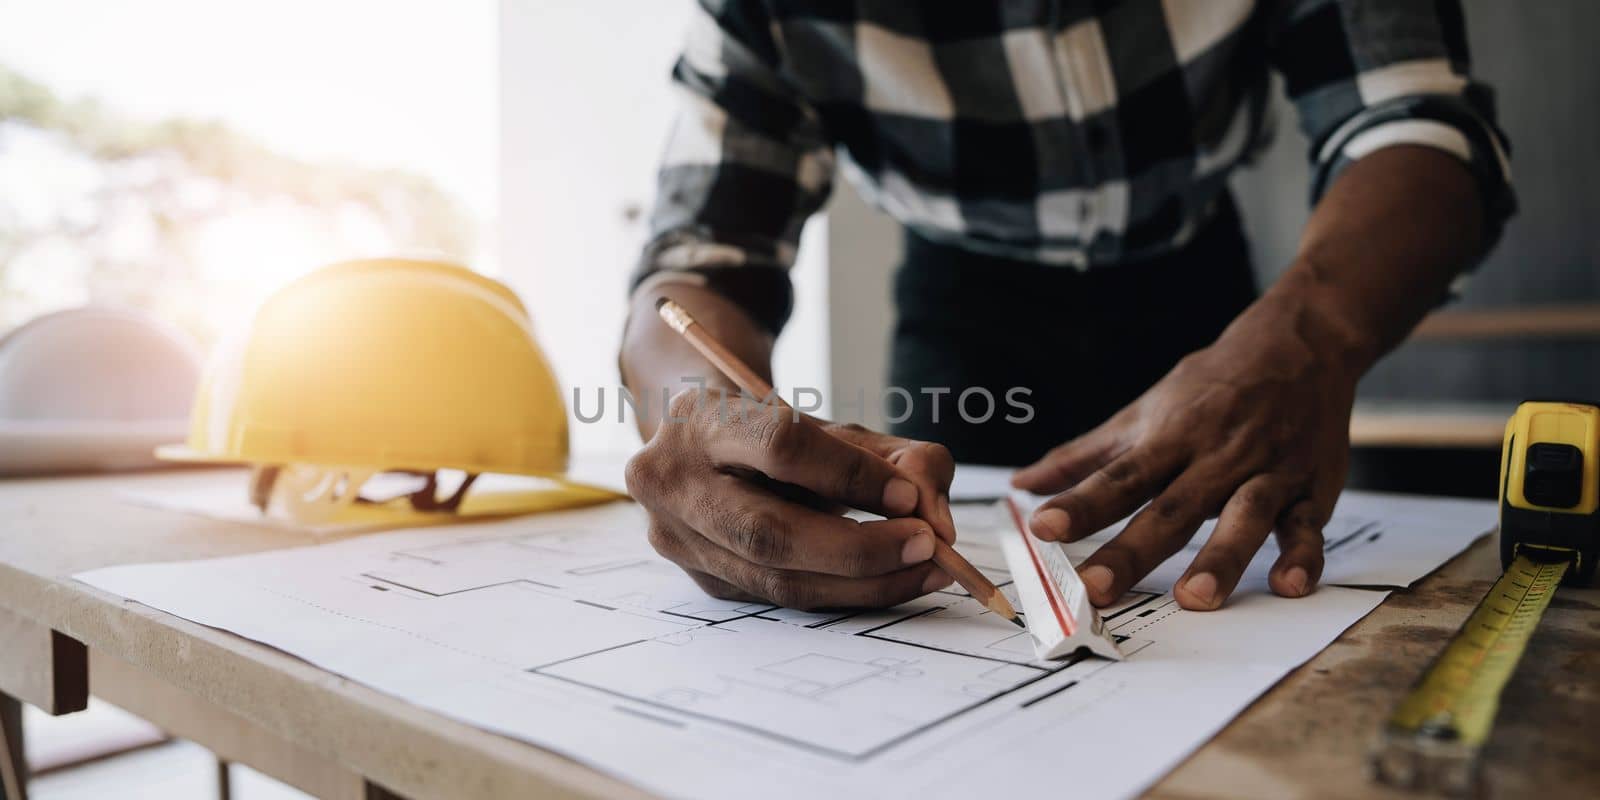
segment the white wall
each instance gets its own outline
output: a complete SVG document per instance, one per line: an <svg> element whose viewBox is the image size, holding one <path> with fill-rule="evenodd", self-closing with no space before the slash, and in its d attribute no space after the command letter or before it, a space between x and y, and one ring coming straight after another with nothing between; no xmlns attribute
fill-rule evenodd
<svg viewBox="0 0 1600 800"><path fill-rule="evenodd" d="M502 274L528 304L541 341L563 383L570 406L573 386L582 389L585 414L593 414L597 388L606 386L608 411L605 423L573 424L573 452L622 452L638 445L633 426L615 423L616 356L626 309L626 280L645 241L656 166L674 108L668 75L683 38L692 0L616 0L604 4L576 0L500 0L500 198ZM801 383L828 390L827 276L824 271L827 225L820 217L809 226L796 270L797 310L779 346L775 371L780 386Z"/></svg>
<svg viewBox="0 0 1600 800"><path fill-rule="evenodd" d="M839 421L860 423L878 429L883 429L882 397L888 374L888 351L894 318L892 286L893 272L900 262L903 248L900 225L867 205L841 176L828 210L829 224L827 247L831 374ZM863 409L844 408L864 397Z"/></svg>

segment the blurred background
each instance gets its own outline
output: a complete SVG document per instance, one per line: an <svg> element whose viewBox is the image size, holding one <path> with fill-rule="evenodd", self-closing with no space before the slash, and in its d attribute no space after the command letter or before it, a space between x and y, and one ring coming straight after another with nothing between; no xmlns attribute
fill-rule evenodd
<svg viewBox="0 0 1600 800"><path fill-rule="evenodd" d="M495 7L492 0L455 3L285 0L268 4L228 4L189 0L154 0L132 4L85 0L35 0L0 4L0 331L46 312L94 301L143 308L181 326L205 344L286 280L330 260L378 252L424 249L451 253L486 271L495 272Z"/></svg>
<svg viewBox="0 0 1600 800"><path fill-rule="evenodd" d="M202 0L0 0L0 334L42 314L91 302L139 308L177 325L205 347L285 282L310 269L341 258L399 251L441 251L490 274L497 273L497 9L494 0L362 0L219 3ZM215 797L218 778L211 754L193 743L174 742L136 718L97 701L87 712L53 719L28 709L28 759L38 774L30 794L38 799ZM305 796L240 766L232 770L234 796L254 800ZM104 755L129 748L137 751L107 760Z"/></svg>

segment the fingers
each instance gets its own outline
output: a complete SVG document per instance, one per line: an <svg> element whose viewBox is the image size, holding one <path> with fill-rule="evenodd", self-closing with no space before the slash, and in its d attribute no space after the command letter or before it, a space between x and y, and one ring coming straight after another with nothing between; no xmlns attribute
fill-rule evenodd
<svg viewBox="0 0 1600 800"><path fill-rule="evenodd" d="M1036 462L1020 470L1013 476L1012 486L1039 494L1063 492L1102 467L1117 454L1118 440L1107 426L1102 426L1086 434L1053 449Z"/></svg>
<svg viewBox="0 0 1600 800"><path fill-rule="evenodd" d="M1075 541L1094 533L1135 511L1159 491L1181 467L1183 457L1177 447L1140 446L1118 457L1076 485L1044 503L1032 516L1029 527L1038 538L1053 541Z"/></svg>
<svg viewBox="0 0 1600 800"><path fill-rule="evenodd" d="M949 487L954 475L955 461L944 446L926 442L905 440L905 444L890 453L887 459L918 485L919 499L915 514L933 525L935 532L948 543L955 543L956 533L948 495Z"/></svg>
<svg viewBox="0 0 1600 800"><path fill-rule="evenodd" d="M1309 496L1292 505L1281 515L1276 528L1281 554L1269 572L1269 585L1275 593L1287 597L1302 597L1313 591L1321 576L1325 557L1323 529L1330 519L1343 487L1348 458L1348 447L1331 448L1338 457L1318 471L1312 479Z"/></svg>
<svg viewBox="0 0 1600 800"><path fill-rule="evenodd" d="M758 409L746 411L743 422L729 425L723 434L710 437L705 451L718 465L753 468L776 480L804 487L820 496L856 508L890 516L907 516L918 508L919 487L900 473L888 460L868 450L829 434L814 422L784 410Z"/></svg>
<svg viewBox="0 0 1600 800"><path fill-rule="evenodd" d="M878 433L859 425L828 425L827 430L830 434L882 456L899 470L901 475L910 479L918 487L918 502L913 514L931 523L936 534L951 544L955 541L956 533L947 495L955 470L955 462L947 448L938 444Z"/></svg>
<svg viewBox="0 0 1600 800"><path fill-rule="evenodd" d="M1310 593L1320 579L1324 563L1324 539L1322 530L1331 512L1322 511L1316 497L1298 502L1280 517L1276 530L1281 553L1269 572L1269 585L1276 594L1286 597L1301 597Z"/></svg>
<svg viewBox="0 0 1600 800"><path fill-rule="evenodd" d="M681 567L707 592L719 597L750 598L799 608L892 605L951 584L951 578L931 562L937 539L929 522L903 517L862 523L806 505L825 498L896 516L925 506L918 485L883 455L827 434L817 422L768 408L746 409L743 416L704 402L701 396L683 392L670 403L675 424L664 424L627 465L629 493L651 512L650 542L658 552ZM919 472L939 491L926 493L930 499L947 491L953 464L941 464L941 448L920 454Z"/></svg>
<svg viewBox="0 0 1600 800"><path fill-rule="evenodd" d="M881 576L930 559L935 548L931 528L920 519L906 518L861 522L791 503L731 475L717 474L697 494L665 499L666 508L685 526L743 560L763 567L851 577Z"/></svg>
<svg viewBox="0 0 1600 800"><path fill-rule="evenodd" d="M925 477L928 481L942 490L947 489L955 474L955 462L948 449L940 444L880 433L856 424L830 424L825 428L831 435L881 456L900 467L902 471Z"/></svg>
<svg viewBox="0 0 1600 800"><path fill-rule="evenodd" d="M1084 561L1079 570L1093 603L1101 607L1112 603L1156 567L1183 548L1199 526L1226 495L1219 482L1202 467L1198 466L1182 475L1131 520L1126 528Z"/></svg>
<svg viewBox="0 0 1600 800"><path fill-rule="evenodd" d="M1242 484L1228 500L1221 513L1214 532L1174 588L1174 596L1182 607L1191 610L1209 611L1220 607L1233 591L1244 572L1274 526L1282 511L1290 502L1296 487L1294 482L1272 475L1258 475Z"/></svg>
<svg viewBox="0 0 1600 800"><path fill-rule="evenodd" d="M773 568L749 562L712 541L680 527L669 533L652 532L652 542L662 554L680 564L697 584L709 594L720 599L764 602L801 610L855 607L890 607L949 586L953 579L929 561L884 575L856 578Z"/></svg>

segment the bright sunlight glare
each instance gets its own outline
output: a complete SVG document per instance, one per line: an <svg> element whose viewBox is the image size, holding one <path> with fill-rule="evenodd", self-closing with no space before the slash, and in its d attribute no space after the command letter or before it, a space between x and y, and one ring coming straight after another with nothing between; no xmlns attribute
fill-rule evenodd
<svg viewBox="0 0 1600 800"><path fill-rule="evenodd" d="M87 0L52 0L45 2L0 3L0 65L46 88L67 105L91 100L116 118L151 125L177 119L221 125L287 161L359 172L377 183L392 171L428 180L464 218L467 239L457 254L477 269L494 273L496 76L494 1L279 0L269 4L214 3L207 0L149 0L129 4ZM188 180L158 212L168 214L206 209L206 219L185 226L165 250L148 248L152 227L141 217L89 202L105 186L88 160L35 132L8 132L0 138L0 176L8 186L29 186L39 195L7 199L14 219L50 215L94 231L96 250L112 263L180 257L192 267L183 280L160 285L150 304L201 329L219 327L247 312L282 283L328 261L407 248L413 243L386 233L380 220L340 195L320 204L314 179L296 204L258 190L246 202L224 203L228 179ZM16 318L100 298L117 271L90 266L53 231L0 273L0 300L19 307L0 309L0 326L21 322ZM430 194L406 218L430 223ZM123 173L120 179L143 188L161 176ZM159 277L174 270L173 264L131 265ZM159 173L166 163L157 157L134 167ZM384 211L390 194L366 204ZM271 188L271 176L244 175Z"/></svg>

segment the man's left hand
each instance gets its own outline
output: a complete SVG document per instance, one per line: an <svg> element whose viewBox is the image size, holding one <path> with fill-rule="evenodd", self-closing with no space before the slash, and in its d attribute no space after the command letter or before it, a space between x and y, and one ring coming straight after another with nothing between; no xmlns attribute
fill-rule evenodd
<svg viewBox="0 0 1600 800"><path fill-rule="evenodd" d="M1304 596L1314 589L1323 565L1322 529L1342 488L1349 455L1348 427L1359 369L1350 368L1309 298L1292 291L1271 292L1239 317L1214 344L1187 357L1144 395L1098 428L1055 449L1014 477L1014 486L1041 494L1060 492L1035 511L1031 527L1038 537L1059 542L1080 540L1137 511L1127 527L1079 566L1094 604L1108 605L1187 543L1205 519L1220 515L1216 528L1173 590L1182 608L1211 611L1223 605L1268 534L1276 530L1281 552L1268 578L1273 592L1288 597Z"/></svg>

